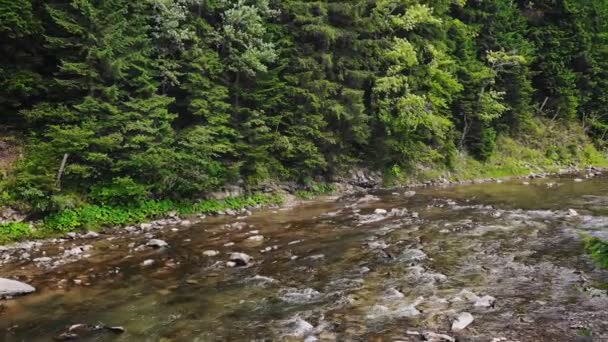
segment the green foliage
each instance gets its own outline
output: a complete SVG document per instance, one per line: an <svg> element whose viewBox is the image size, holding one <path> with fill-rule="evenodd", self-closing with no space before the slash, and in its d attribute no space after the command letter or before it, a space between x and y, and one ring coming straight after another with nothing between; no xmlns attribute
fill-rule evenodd
<svg viewBox="0 0 608 342"><path fill-rule="evenodd" d="M256 194L246 197L229 198L224 200L207 200L194 203L176 202L169 200L154 201L148 200L133 204L120 206L98 205L86 205L72 209L67 209L51 215L44 220L43 229L49 232L62 233L83 229L98 229L102 227L113 227L139 223L154 219L160 218L175 210L184 215L197 214L209 214L230 209L240 209L260 205L265 206L278 204L282 203L282 196Z"/></svg>
<svg viewBox="0 0 608 342"><path fill-rule="evenodd" d="M600 266L604 268L608 268L608 242L598 239L599 238L588 237L585 241L585 248L592 257Z"/></svg>
<svg viewBox="0 0 608 342"><path fill-rule="evenodd" d="M31 238L33 234L31 227L29 223L12 222L10 223L4 223L0 224L0 243L4 243L22 240L24 239Z"/></svg>
<svg viewBox="0 0 608 342"><path fill-rule="evenodd" d="M296 0L275 1L263 0L214 1L190 0L79 0L51 1L0 0L0 109L5 125L27 136L23 157L3 179L6 200L44 215L82 207L86 202L115 207L165 198L175 202L192 201L226 185L243 182L248 187L274 180L305 182L311 179L328 179L356 165L377 168L398 179L403 172L415 172L423 164L425 175L440 174L445 169L457 173L459 154L476 158L469 165L488 165L489 173L520 172L530 169L508 156L503 167L495 161L505 154L499 143L502 139L525 145L518 149L506 147L516 154L537 159L545 167L563 163L604 162L603 156L586 140L567 137L569 148L544 130L554 125L566 132L582 123L583 134L591 135L600 149L608 145L608 6L605 1L423 0L316 1ZM551 120L551 124L537 125L538 117ZM65 155L68 163L60 168Z"/></svg>

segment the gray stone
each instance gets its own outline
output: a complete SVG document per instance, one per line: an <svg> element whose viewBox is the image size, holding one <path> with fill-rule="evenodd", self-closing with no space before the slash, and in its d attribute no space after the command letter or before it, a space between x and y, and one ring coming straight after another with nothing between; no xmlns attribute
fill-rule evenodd
<svg viewBox="0 0 608 342"><path fill-rule="evenodd" d="M440 334L432 332L425 332L421 335L423 335L425 341L430 342L455 342L455 339L452 337L444 334Z"/></svg>
<svg viewBox="0 0 608 342"><path fill-rule="evenodd" d="M484 296L476 299L476 300L474 304L475 307L493 307L496 301L496 300L494 297L487 295Z"/></svg>
<svg viewBox="0 0 608 342"><path fill-rule="evenodd" d="M163 240L157 239L150 239L146 244L146 246L156 248L160 248L167 247L168 245L168 243Z"/></svg>
<svg viewBox="0 0 608 342"><path fill-rule="evenodd" d="M452 324L451 330L455 332L458 332L463 330L469 326L474 321L474 317L469 313L468 312L464 312L459 314Z"/></svg>
<svg viewBox="0 0 608 342"><path fill-rule="evenodd" d="M230 256L229 260L237 265L234 266L241 266L241 267L245 266L249 266L253 258L250 256L244 253L232 253Z"/></svg>
<svg viewBox="0 0 608 342"><path fill-rule="evenodd" d="M156 262L152 259L147 259L142 262L142 266L150 266L154 264Z"/></svg>
<svg viewBox="0 0 608 342"><path fill-rule="evenodd" d="M207 250L203 252L203 255L210 257L216 256L219 255L220 252L216 250Z"/></svg>
<svg viewBox="0 0 608 342"><path fill-rule="evenodd" d="M36 290L35 288L25 283L9 279L4 278L0 278L0 298L8 298L27 294L35 292Z"/></svg>

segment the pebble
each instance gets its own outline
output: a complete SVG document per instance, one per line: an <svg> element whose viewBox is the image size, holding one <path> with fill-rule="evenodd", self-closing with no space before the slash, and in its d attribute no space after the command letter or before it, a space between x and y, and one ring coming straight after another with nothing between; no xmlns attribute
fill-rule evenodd
<svg viewBox="0 0 608 342"><path fill-rule="evenodd" d="M156 248L160 248L167 247L168 245L168 243L163 240L157 239L150 239L146 244L146 246Z"/></svg>
<svg viewBox="0 0 608 342"><path fill-rule="evenodd" d="M262 241L264 238L264 236L260 235L253 235L255 236L251 236L246 240L253 241Z"/></svg>
<svg viewBox="0 0 608 342"><path fill-rule="evenodd" d="M216 250L207 250L203 252L203 255L210 257L216 256L220 254L220 252Z"/></svg>
<svg viewBox="0 0 608 342"><path fill-rule="evenodd" d="M142 262L142 266L150 266L154 264L156 262L152 259L147 259Z"/></svg>

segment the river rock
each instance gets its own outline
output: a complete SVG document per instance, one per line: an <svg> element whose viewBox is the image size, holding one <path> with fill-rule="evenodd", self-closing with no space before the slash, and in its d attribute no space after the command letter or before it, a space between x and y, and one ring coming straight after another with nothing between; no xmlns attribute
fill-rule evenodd
<svg viewBox="0 0 608 342"><path fill-rule="evenodd" d="M463 312L458 315L456 319L452 324L451 330L455 332L458 332L463 330L469 326L474 320L474 318L471 314L467 312Z"/></svg>
<svg viewBox="0 0 608 342"><path fill-rule="evenodd" d="M94 239L99 237L99 234L95 232L91 231L88 232L82 236L85 239Z"/></svg>
<svg viewBox="0 0 608 342"><path fill-rule="evenodd" d="M572 217L579 216L579 214L576 210L572 209L568 209L568 214L566 215Z"/></svg>
<svg viewBox="0 0 608 342"><path fill-rule="evenodd" d="M477 298L474 304L475 307L493 307L496 301L497 300L493 297L488 295L485 295L485 296Z"/></svg>
<svg viewBox="0 0 608 342"><path fill-rule="evenodd" d="M249 266L253 258L250 256L244 253L232 253L230 256L229 261L234 262L236 267L237 266L242 267Z"/></svg>
<svg viewBox="0 0 608 342"><path fill-rule="evenodd" d="M401 299L405 297L403 293L402 293L396 289L392 288L388 288L384 293L383 298L386 300L390 300Z"/></svg>
<svg viewBox="0 0 608 342"><path fill-rule="evenodd" d="M216 256L219 255L220 252L216 250L207 250L203 252L203 255L210 257Z"/></svg>
<svg viewBox="0 0 608 342"><path fill-rule="evenodd" d="M314 333L314 326L308 322L298 317L286 321L283 323L284 331L284 336L288 336L298 338L304 338Z"/></svg>
<svg viewBox="0 0 608 342"><path fill-rule="evenodd" d="M167 247L168 245L168 243L163 240L157 239L150 239L146 244L146 246L156 248L160 248Z"/></svg>
<svg viewBox="0 0 608 342"><path fill-rule="evenodd" d="M9 298L13 297L27 294L35 292L36 290L35 288L25 283L10 279L0 278L0 298Z"/></svg>
<svg viewBox="0 0 608 342"><path fill-rule="evenodd" d="M404 251L400 257L401 260L405 262L409 262L420 261L427 259L429 257L422 250L416 249L406 249L408 250L404 250Z"/></svg>
<svg viewBox="0 0 608 342"><path fill-rule="evenodd" d="M153 228L153 225L150 223L144 223L140 224L140 229L145 231L149 230Z"/></svg>
<svg viewBox="0 0 608 342"><path fill-rule="evenodd" d="M374 214L379 215L385 215L387 214L387 210L379 208L374 210Z"/></svg>
<svg viewBox="0 0 608 342"><path fill-rule="evenodd" d="M156 262L152 259L147 259L142 262L142 266L146 266L145 267L153 265Z"/></svg>
<svg viewBox="0 0 608 342"><path fill-rule="evenodd" d="M264 240L264 236L260 235L253 235L255 236L251 236L247 238L247 240L252 241L256 241L256 242Z"/></svg>
<svg viewBox="0 0 608 342"><path fill-rule="evenodd" d="M433 332L424 332L422 335L425 341L430 342L455 342L454 338L448 335L435 333Z"/></svg>

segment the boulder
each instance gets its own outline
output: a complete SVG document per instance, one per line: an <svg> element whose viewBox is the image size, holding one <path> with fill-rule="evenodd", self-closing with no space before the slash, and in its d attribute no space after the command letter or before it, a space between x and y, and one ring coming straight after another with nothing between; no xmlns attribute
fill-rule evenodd
<svg viewBox="0 0 608 342"><path fill-rule="evenodd" d="M9 279L4 278L0 278L0 298L9 298L13 297L27 294L35 292L36 290L35 288L25 283Z"/></svg>

